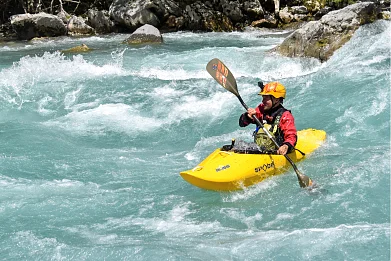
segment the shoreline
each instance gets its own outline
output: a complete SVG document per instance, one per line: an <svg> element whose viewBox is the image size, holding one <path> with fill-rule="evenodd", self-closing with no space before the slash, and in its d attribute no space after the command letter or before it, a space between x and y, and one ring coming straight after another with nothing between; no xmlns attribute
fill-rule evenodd
<svg viewBox="0 0 391 261"><path fill-rule="evenodd" d="M293 31L306 24L307 23L301 23L299 27L296 26L292 27L281 29L283 28L264 28L246 27L245 30L240 31L218 32L197 31L183 30L162 32L161 34L164 36L164 34L177 33L189 33L196 34L219 33L242 33L261 32L260 38L262 36L268 37L272 37L274 35L285 35L285 37L289 36ZM22 40L15 37L4 37L0 35L0 45L11 42L18 43L33 43L34 41L45 40L45 39L50 40L73 39L83 38L102 37L108 37L113 36L124 35L124 37L128 37L131 33L127 32L114 32L105 34L85 35L72 35L56 36L40 37L36 37L30 40Z"/></svg>
<svg viewBox="0 0 391 261"><path fill-rule="evenodd" d="M0 24L0 42L4 42L20 40L30 40L37 37L73 35L71 36L96 35L115 33L131 34L143 25L148 24L158 29L160 33L187 31L199 33L208 32L238 32L243 31L247 28L294 30L301 28L306 22L318 21L325 15L332 11L340 10L350 5L346 4L339 6L332 1L328 4L335 4L331 7L319 2L317 6L308 5L305 1L299 1L289 5L279 6L279 1L275 1L276 6L271 6L264 3L258 6L247 6L243 4L236 6L215 6L207 2L203 3L198 1L190 4L175 0L166 0L177 6L175 12L167 6L155 6L157 1L151 0L156 8L152 10L150 6L145 6L141 0L134 0L134 4L130 5L113 0L109 9L99 11L90 7L82 15L74 12L67 13L65 9L54 11L50 13L40 12L17 14L12 15L7 21ZM391 7L386 5L387 1L372 2L377 8L389 13Z"/></svg>

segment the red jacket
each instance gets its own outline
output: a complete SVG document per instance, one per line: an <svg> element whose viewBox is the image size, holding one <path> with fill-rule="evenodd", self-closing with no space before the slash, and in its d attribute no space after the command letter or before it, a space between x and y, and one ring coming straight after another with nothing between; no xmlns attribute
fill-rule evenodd
<svg viewBox="0 0 391 261"><path fill-rule="evenodd" d="M296 144L297 140L297 133L295 125L293 116L289 110L286 110L282 115L280 119L279 127L283 134L283 142L280 146L284 144L288 145L290 152ZM267 112L264 111L264 106L262 102L256 109L256 117L261 121L266 120L268 124L272 123L274 119L273 115L278 109L283 108L282 105L272 109ZM255 124L255 121L251 118L248 117L247 112L246 112L241 115L239 122L239 126L243 127L247 126L252 123Z"/></svg>

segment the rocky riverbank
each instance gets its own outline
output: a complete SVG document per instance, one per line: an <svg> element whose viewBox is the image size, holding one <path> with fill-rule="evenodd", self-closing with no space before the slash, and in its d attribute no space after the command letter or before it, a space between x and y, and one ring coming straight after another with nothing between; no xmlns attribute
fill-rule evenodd
<svg viewBox="0 0 391 261"><path fill-rule="evenodd" d="M182 0L112 0L107 10L88 9L80 16L68 12L61 3L51 14L45 12L18 14L10 16L8 21L1 25L0 36L3 41L8 39L29 40L38 37L48 37L68 35L90 35L120 32L131 33L145 24L152 25L161 32L178 31L240 31L249 26L255 28L286 28L300 25L298 30L294 33L279 47L275 51L288 56L305 56L316 57L323 61L327 59L332 53L346 42L360 25L372 22L378 19L389 19L390 1L368 1L351 5L347 5L353 1L329 1L313 0L291 1L269 0L234 1L224 0L198 1Z"/></svg>

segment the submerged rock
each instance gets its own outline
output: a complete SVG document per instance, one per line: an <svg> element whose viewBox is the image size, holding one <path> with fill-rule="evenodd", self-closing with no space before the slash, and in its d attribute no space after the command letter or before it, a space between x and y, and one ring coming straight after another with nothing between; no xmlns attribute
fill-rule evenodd
<svg viewBox="0 0 391 261"><path fill-rule="evenodd" d="M134 33L132 33L130 37L125 40L124 43L131 44L136 44L155 43L162 43L163 39L161 35L159 30L155 27L151 25L147 24L146 24L137 29Z"/></svg>
<svg viewBox="0 0 391 261"><path fill-rule="evenodd" d="M82 45L74 47L64 50L63 50L60 52L67 53L71 53L88 52L92 50L93 49L90 49L87 45L83 44Z"/></svg>

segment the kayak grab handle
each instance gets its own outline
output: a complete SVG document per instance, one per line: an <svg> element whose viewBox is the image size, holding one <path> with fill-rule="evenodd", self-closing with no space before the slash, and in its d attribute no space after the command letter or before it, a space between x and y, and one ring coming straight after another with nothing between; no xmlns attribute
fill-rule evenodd
<svg viewBox="0 0 391 261"><path fill-rule="evenodd" d="M201 166L197 166L193 168L192 171L199 171L203 169L203 167Z"/></svg>

